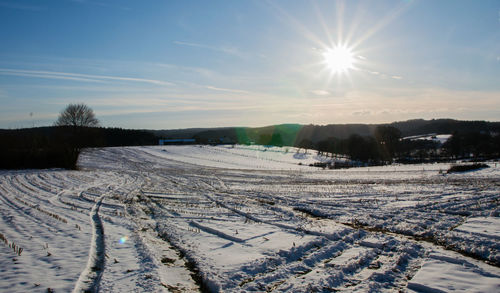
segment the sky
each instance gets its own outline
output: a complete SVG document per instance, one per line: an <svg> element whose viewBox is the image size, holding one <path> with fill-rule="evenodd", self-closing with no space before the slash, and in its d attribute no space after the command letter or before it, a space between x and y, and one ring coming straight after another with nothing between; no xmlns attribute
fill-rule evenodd
<svg viewBox="0 0 500 293"><path fill-rule="evenodd" d="M385 123L421 118L426 119L449 118L465 120L500 121L500 1L422 0L333 1L251 0L242 1L123 0L0 0L0 127L9 129L52 125L67 104L84 103L93 109L102 126L138 129L164 129L231 126L261 126L285 123L316 124L361 123ZM344 50L348 56L335 57L336 62L348 62L344 68L333 67L327 56L335 48Z"/></svg>

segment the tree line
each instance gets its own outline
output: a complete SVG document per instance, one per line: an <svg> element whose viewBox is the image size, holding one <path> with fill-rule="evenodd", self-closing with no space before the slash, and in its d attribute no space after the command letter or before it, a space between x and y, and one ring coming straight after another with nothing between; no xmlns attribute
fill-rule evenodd
<svg viewBox="0 0 500 293"><path fill-rule="evenodd" d="M83 104L70 104L62 111L52 127L46 127L12 130L0 130L0 169L24 169L57 168L76 169L79 155L83 148L92 147L149 145L157 144L157 137L148 131L140 130L129 130L118 128L102 128L92 109Z"/></svg>
<svg viewBox="0 0 500 293"><path fill-rule="evenodd" d="M348 138L342 139L333 137L314 143L310 140L304 139L294 146L309 149L316 149L319 154L340 154L347 155L353 160L375 165L380 164L389 164L393 162L408 163L415 163L444 161L462 159L483 160L500 158L500 134L486 131L455 131L447 141L442 145L438 142L434 140L425 140L403 139L401 133L397 128L390 126L377 126L373 135L362 136L357 134L351 134Z"/></svg>
<svg viewBox="0 0 500 293"><path fill-rule="evenodd" d="M311 140L307 139L303 139L294 146L299 148L310 149L316 149L318 154L325 155L332 154L330 155L338 154L345 155L356 161L364 162L370 164L381 164L385 162L391 162L398 152L401 138L401 132L396 128L389 126L378 126L375 130L373 135L366 135L352 134L346 138L341 138L331 137L315 143Z"/></svg>

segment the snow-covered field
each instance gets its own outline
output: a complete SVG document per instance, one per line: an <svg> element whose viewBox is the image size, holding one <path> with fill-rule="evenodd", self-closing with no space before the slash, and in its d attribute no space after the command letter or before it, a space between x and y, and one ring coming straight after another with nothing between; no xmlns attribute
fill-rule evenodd
<svg viewBox="0 0 500 293"><path fill-rule="evenodd" d="M217 292L271 291L280 292L382 291L445 292L454 290L472 292L500 292L500 166L492 162L489 168L467 173L445 174L448 164L373 167L338 170L323 170L305 165L326 160L310 150L307 154L292 148L264 148L256 146L164 146L93 149L82 154L79 161L80 171L48 170L0 171L0 292L71 292L98 291L105 292L195 292L202 290Z"/></svg>

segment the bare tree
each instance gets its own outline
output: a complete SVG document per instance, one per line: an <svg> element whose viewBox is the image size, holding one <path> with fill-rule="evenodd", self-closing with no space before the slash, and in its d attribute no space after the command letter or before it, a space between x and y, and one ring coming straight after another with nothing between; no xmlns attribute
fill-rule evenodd
<svg viewBox="0 0 500 293"><path fill-rule="evenodd" d="M95 127L99 126L99 120L95 116L93 110L85 104L69 104L60 114L57 121L53 124L56 126L62 126L85 127Z"/></svg>
<svg viewBox="0 0 500 293"><path fill-rule="evenodd" d="M94 146L98 144L99 136L99 129L94 127L99 126L99 122L91 108L81 102L80 104L70 104L60 113L58 118L54 125L59 126L57 129L55 143L59 153L64 160L67 167L72 169L76 169L79 155L82 148Z"/></svg>

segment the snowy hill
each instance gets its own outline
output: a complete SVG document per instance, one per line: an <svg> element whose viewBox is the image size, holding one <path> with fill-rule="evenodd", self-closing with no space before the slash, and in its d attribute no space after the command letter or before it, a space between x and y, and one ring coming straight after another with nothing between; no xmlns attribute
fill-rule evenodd
<svg viewBox="0 0 500 293"><path fill-rule="evenodd" d="M308 170L312 169L307 165L321 162L329 162L333 159L323 156L319 156L315 150L310 150L300 149L293 147L283 147L252 145L248 146L244 145L221 145L217 146L195 145L187 146L172 146L150 147L142 147L142 149L150 154L164 158L202 166L221 168L246 169L294 170ZM345 159L337 159L337 161L345 161Z"/></svg>
<svg viewBox="0 0 500 293"><path fill-rule="evenodd" d="M322 161L315 153L283 148L263 148L259 146L164 146L160 147L122 147L85 150L79 161L80 171L50 170L0 171L0 262L0 292L83 292L87 291L118 292L198 292L205 290L216 292L246 292L265 291L288 292L337 291L437 292L454 290L472 292L498 292L500 287L499 207L498 203L500 168L494 161L489 168L467 173L443 174L449 164L398 165L340 170L325 170L298 165Z"/></svg>

